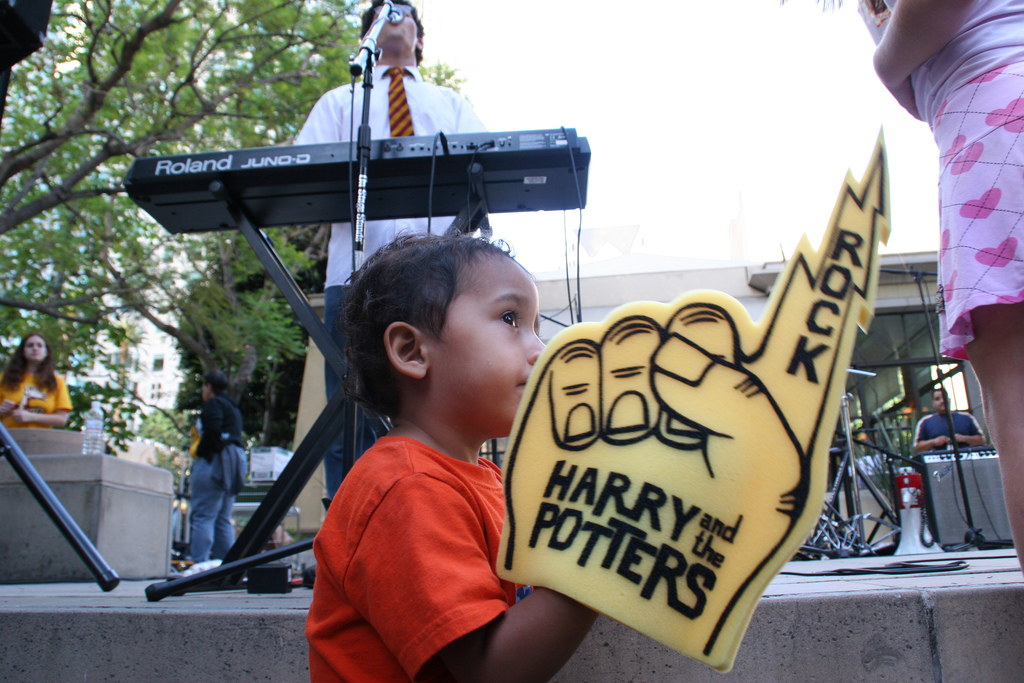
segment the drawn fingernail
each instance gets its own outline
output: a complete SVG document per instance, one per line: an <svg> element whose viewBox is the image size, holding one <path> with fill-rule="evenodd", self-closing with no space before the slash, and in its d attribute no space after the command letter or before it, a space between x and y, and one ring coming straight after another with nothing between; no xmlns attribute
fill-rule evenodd
<svg viewBox="0 0 1024 683"><path fill-rule="evenodd" d="M568 345L557 354L551 365L549 400L555 436L561 447L571 450L578 450L586 447L598 438L599 431L598 415L596 407L600 401L597 381L600 376L600 359L596 343L589 340L576 340Z"/></svg>
<svg viewBox="0 0 1024 683"><path fill-rule="evenodd" d="M657 421L657 405L651 390L650 371L652 358L662 341L662 331L653 319L639 316L624 319L616 323L605 336L601 344L603 433L605 439L614 443L625 444L641 440L646 437Z"/></svg>
<svg viewBox="0 0 1024 683"><path fill-rule="evenodd" d="M638 392L630 391L616 397L606 415L606 422L605 435L609 440L618 443L628 443L642 439L651 429L653 421L649 404L645 396Z"/></svg>
<svg viewBox="0 0 1024 683"><path fill-rule="evenodd" d="M710 356L731 363L735 361L736 335L731 318L723 309L707 304L696 304L682 308L672 319L668 327L668 333L686 340Z"/></svg>

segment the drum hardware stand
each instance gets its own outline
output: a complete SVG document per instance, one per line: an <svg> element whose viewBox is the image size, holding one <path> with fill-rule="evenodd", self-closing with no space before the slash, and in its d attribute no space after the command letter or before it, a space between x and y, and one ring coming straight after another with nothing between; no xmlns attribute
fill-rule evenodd
<svg viewBox="0 0 1024 683"><path fill-rule="evenodd" d="M110 591L119 584L120 579L116 572L109 566L91 541L83 532L39 474L4 426L0 423L0 455L6 456L12 467L65 538L86 565L103 591Z"/></svg>
<svg viewBox="0 0 1024 683"><path fill-rule="evenodd" d="M845 392L842 398L841 412L846 448L843 462L847 464L849 477L849 485L847 493L848 510L853 510L856 521L855 525L858 539L865 539L860 498L859 480L860 470L853 447L853 441L850 420L849 401L850 395ZM844 470L842 462L839 468L840 472ZM851 502L853 507L848 507Z"/></svg>
<svg viewBox="0 0 1024 683"><path fill-rule="evenodd" d="M832 456L842 453L831 488L827 493L824 507L816 527L800 551L805 557L827 557L832 559L876 554L878 548L882 546L900 531L897 515L883 494L857 460L852 435L849 407L849 393L842 396L842 415L844 448L832 448ZM861 479L882 510L882 519L863 513L860 502L860 484ZM847 512L853 514L844 519L839 509L838 499L841 488L843 491ZM873 538L879 526L888 527L888 531L878 539ZM865 533L865 521L873 522L875 526L870 536Z"/></svg>

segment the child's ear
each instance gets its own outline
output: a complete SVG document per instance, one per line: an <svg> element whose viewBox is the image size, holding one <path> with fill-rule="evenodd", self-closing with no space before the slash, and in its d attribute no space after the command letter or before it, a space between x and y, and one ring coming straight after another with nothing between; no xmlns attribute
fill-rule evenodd
<svg viewBox="0 0 1024 683"><path fill-rule="evenodd" d="M387 354L393 368L401 374L416 379L421 379L426 375L427 363L423 350L423 333L415 327L405 322L394 322L387 327L384 334L384 341Z"/></svg>

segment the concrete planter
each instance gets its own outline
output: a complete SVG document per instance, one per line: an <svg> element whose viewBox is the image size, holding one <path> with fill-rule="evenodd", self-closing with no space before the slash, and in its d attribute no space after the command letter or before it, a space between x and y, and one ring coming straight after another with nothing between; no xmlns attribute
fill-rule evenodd
<svg viewBox="0 0 1024 683"><path fill-rule="evenodd" d="M30 462L106 561L122 579L166 578L170 568L173 476L165 470L108 456L85 456L79 454L28 455ZM0 551L0 582L21 582L91 580L93 576L5 459L0 464ZM62 433L78 437L78 454L81 450L81 435L73 432ZM19 430L60 433L60 430ZM49 435L30 438L46 441ZM72 444L69 439L64 442L65 448Z"/></svg>

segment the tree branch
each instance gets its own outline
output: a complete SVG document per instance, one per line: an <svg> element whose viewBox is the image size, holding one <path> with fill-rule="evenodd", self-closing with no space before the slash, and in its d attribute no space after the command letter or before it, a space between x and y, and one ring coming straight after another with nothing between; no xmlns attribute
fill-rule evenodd
<svg viewBox="0 0 1024 683"><path fill-rule="evenodd" d="M59 308L72 304L54 304L50 303L40 304L0 297L0 306L4 306L21 310L36 311L55 318L81 324L95 326L99 324L103 316L87 317L77 316L60 312Z"/></svg>

